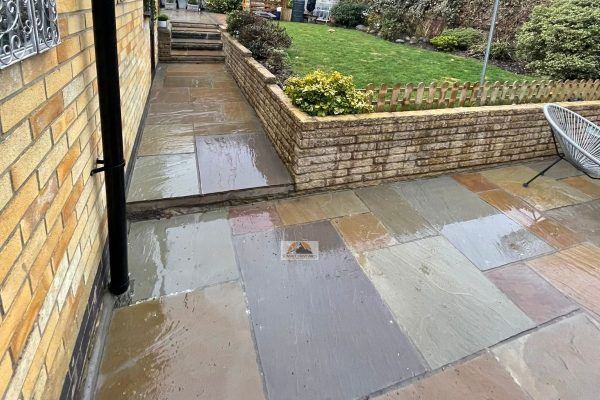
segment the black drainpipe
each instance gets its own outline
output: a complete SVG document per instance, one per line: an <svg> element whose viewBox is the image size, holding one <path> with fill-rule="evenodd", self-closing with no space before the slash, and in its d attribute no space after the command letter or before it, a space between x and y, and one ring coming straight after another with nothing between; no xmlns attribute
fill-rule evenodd
<svg viewBox="0 0 600 400"><path fill-rule="evenodd" d="M117 46L115 5L114 0L92 0L92 11L99 101L100 111L102 142L104 159L96 161L103 166L93 170L92 175L101 172L105 172L105 181L107 204L109 258L110 268L110 278L109 289L112 294L117 295L124 293L129 287L127 247L126 203L125 192L123 144L120 99L119 75Z"/></svg>

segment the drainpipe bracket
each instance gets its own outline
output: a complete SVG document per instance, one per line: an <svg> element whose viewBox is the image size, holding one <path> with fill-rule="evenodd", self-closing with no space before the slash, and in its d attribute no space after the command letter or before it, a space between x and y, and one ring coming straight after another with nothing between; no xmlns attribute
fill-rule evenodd
<svg viewBox="0 0 600 400"><path fill-rule="evenodd" d="M125 166L125 160L123 160L119 163L115 165L111 166L109 166L105 165L105 161L101 159L97 159L96 161L96 165L104 165L101 167L92 169L90 173L91 177L98 173L108 171L106 170L120 168Z"/></svg>

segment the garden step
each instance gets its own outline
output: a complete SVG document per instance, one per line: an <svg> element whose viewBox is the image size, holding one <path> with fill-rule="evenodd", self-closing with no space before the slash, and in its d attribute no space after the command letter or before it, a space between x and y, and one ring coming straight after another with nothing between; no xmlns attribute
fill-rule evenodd
<svg viewBox="0 0 600 400"><path fill-rule="evenodd" d="M201 29L187 28L183 29L172 30L172 38L191 38L209 40L218 40L222 39L219 30L199 28Z"/></svg>
<svg viewBox="0 0 600 400"><path fill-rule="evenodd" d="M223 51L217 50L188 50L172 49L171 52L171 56L169 61L174 62L206 63L218 62L222 62L226 59Z"/></svg>
<svg viewBox="0 0 600 400"><path fill-rule="evenodd" d="M211 29L218 30L218 25L216 24L198 23L192 22L176 21L172 21L171 23L172 29L189 29L187 28L196 29Z"/></svg>
<svg viewBox="0 0 600 400"><path fill-rule="evenodd" d="M190 38L174 38L171 43L171 48L174 49L200 50L221 50L223 46L221 40L209 40Z"/></svg>

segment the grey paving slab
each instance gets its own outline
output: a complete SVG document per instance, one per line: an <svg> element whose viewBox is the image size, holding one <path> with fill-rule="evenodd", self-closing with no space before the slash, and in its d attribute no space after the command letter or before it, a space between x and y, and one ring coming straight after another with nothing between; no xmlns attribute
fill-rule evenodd
<svg viewBox="0 0 600 400"><path fill-rule="evenodd" d="M583 175L583 173L572 166L569 162L565 160L561 160L548 171L544 175L551 178L557 179L561 179L569 177ZM538 172L539 172L546 168L554 162L556 158L551 158L543 160L536 161L524 164L526 166Z"/></svg>
<svg viewBox="0 0 600 400"><path fill-rule="evenodd" d="M196 146L201 190L202 194L214 193L258 187L284 185L291 184L291 179L287 170L267 138L265 134L232 134L228 135L206 135L196 136Z"/></svg>
<svg viewBox="0 0 600 400"><path fill-rule="evenodd" d="M195 154L172 154L168 155L148 156L137 158L127 198L128 202L164 199L194 195L200 194L200 192Z"/></svg>
<svg viewBox="0 0 600 400"><path fill-rule="evenodd" d="M379 185L355 190L356 194L365 204L382 222L394 235L399 242L405 242L437 234L434 228L422 217L417 212L412 206L389 185Z"/></svg>
<svg viewBox="0 0 600 400"><path fill-rule="evenodd" d="M555 209L544 213L556 220L573 231L580 234L586 240L600 246L600 200L596 200L587 203Z"/></svg>
<svg viewBox="0 0 600 400"><path fill-rule="evenodd" d="M443 238L436 236L370 252L359 259L363 268L393 312L399 325L405 330L432 368L437 368L467 356L534 326L533 322L499 290L467 259Z"/></svg>
<svg viewBox="0 0 600 400"><path fill-rule="evenodd" d="M450 177L438 177L440 178L418 180L393 184L392 187L402 195L414 209L438 229L447 224L470 220L498 213L494 208L482 200L475 194Z"/></svg>
<svg viewBox="0 0 600 400"><path fill-rule="evenodd" d="M514 262L554 251L553 247L503 214L496 214L468 221L452 223L444 226L440 231L444 236L474 264L481 270L486 270Z"/></svg>
<svg viewBox="0 0 600 400"><path fill-rule="evenodd" d="M131 276L135 281L133 299L135 301L198 288L235 279L239 277L232 244L229 224L224 211L220 210L199 214L193 214L174 217L169 219L153 220L132 223L129 235L129 264Z"/></svg>
<svg viewBox="0 0 600 400"><path fill-rule="evenodd" d="M554 400L595 400L599 398L600 384L600 373L598 367L600 360L600 330L597 323L584 314L579 314L548 326L502 345L494 350L495 356L516 381L524 388L533 399Z"/></svg>
<svg viewBox="0 0 600 400"><path fill-rule="evenodd" d="M239 283L228 283L189 293L166 297L119 309L113 315L97 386L96 399L155 399L159 400L188 399L223 400L264 400L262 384L248 322L244 297Z"/></svg>
<svg viewBox="0 0 600 400"><path fill-rule="evenodd" d="M241 268L261 364L265 378L269 399L356 399L399 381L421 373L425 370L420 358L394 321L390 312L339 237L330 222L323 221L297 226L280 227L272 231L236 236L234 240L238 262ZM282 261L280 257L280 240L319 240L319 260Z"/></svg>
<svg viewBox="0 0 600 400"><path fill-rule="evenodd" d="M162 125L146 126L144 129L138 152L138 156L169 154L194 153L195 149L193 130L193 125Z"/></svg>

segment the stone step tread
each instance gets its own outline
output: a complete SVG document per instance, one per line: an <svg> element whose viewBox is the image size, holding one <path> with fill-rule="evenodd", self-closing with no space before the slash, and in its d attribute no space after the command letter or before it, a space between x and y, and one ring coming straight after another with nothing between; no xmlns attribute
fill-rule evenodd
<svg viewBox="0 0 600 400"><path fill-rule="evenodd" d="M218 29L208 28L204 28L200 27L196 28L186 27L173 27L172 30L174 32L191 32L212 33L219 33L220 35L220 31Z"/></svg>
<svg viewBox="0 0 600 400"><path fill-rule="evenodd" d="M218 26L219 25L215 24L194 23L175 21L171 21L171 25L173 29L207 29L218 30Z"/></svg>
<svg viewBox="0 0 600 400"><path fill-rule="evenodd" d="M182 56L186 55L191 56L224 56L224 52L220 50L180 50L176 49L171 51L171 56Z"/></svg>
<svg viewBox="0 0 600 400"><path fill-rule="evenodd" d="M210 39L190 38L172 38L172 44L178 43L179 44L187 44L208 45L222 45L222 41L218 39Z"/></svg>

